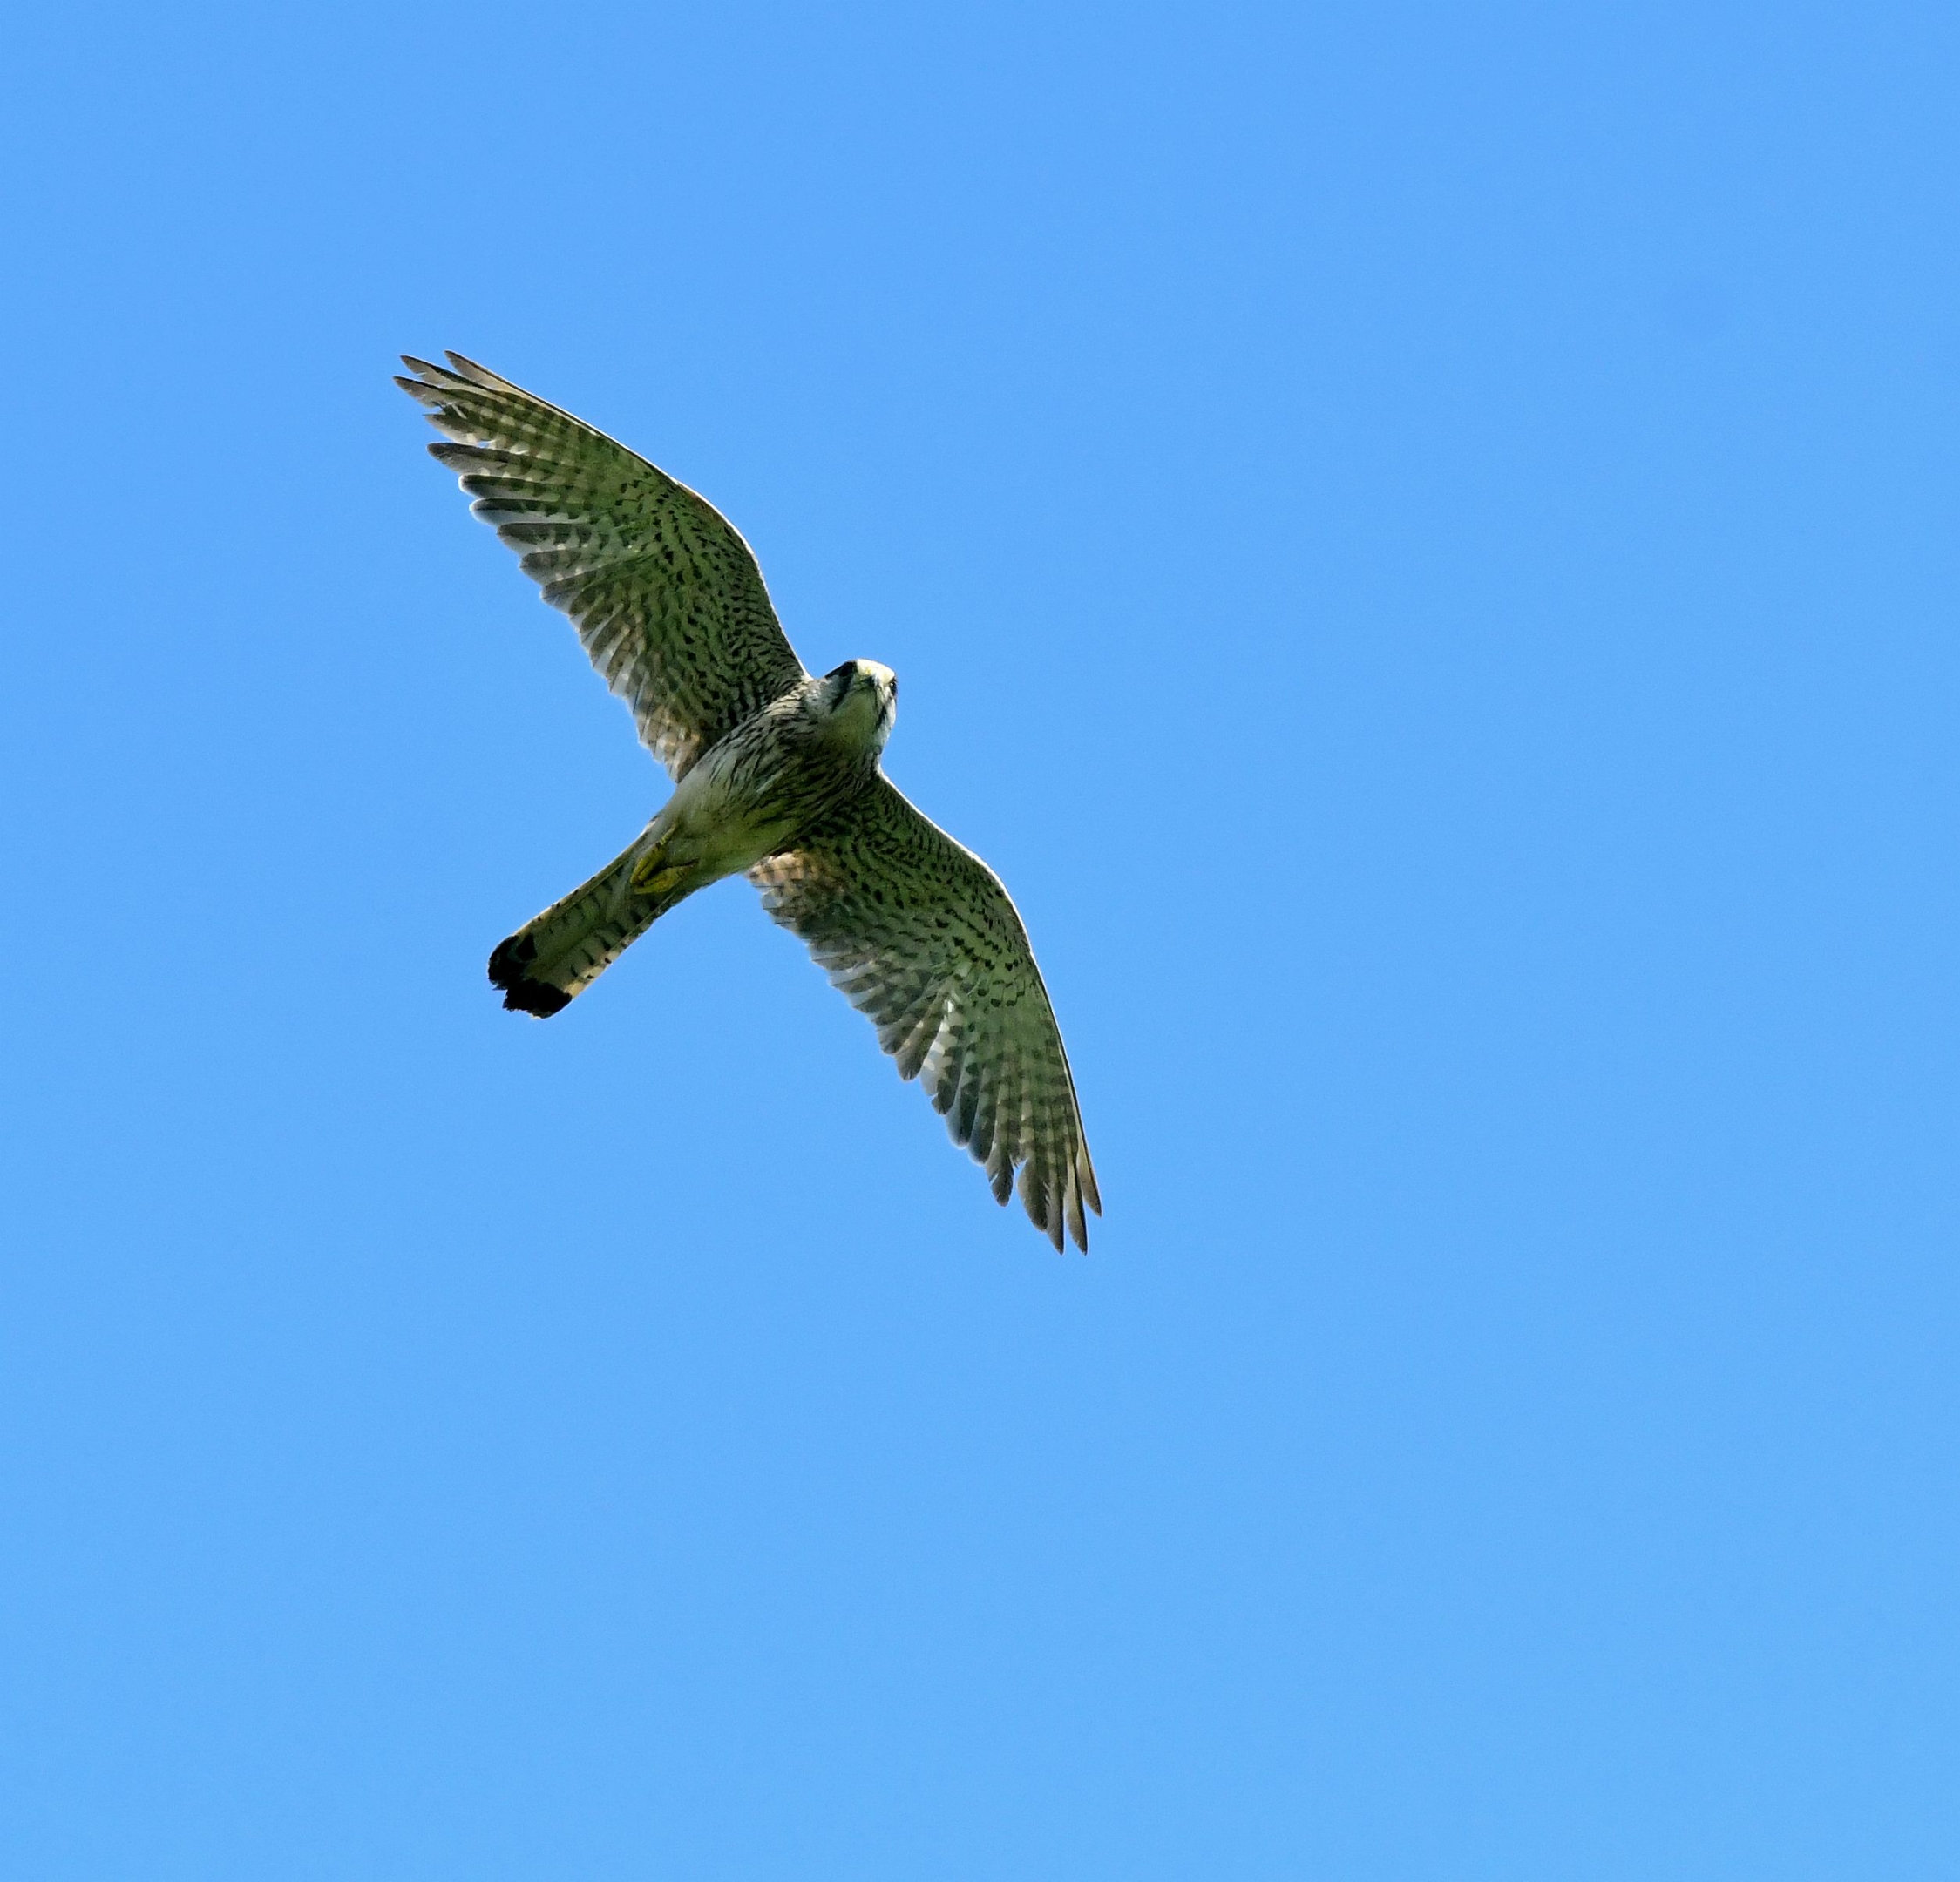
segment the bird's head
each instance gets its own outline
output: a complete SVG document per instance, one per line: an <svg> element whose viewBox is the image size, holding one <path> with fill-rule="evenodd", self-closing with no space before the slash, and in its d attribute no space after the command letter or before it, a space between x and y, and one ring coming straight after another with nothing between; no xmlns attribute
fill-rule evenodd
<svg viewBox="0 0 1960 1882"><path fill-rule="evenodd" d="M898 681L892 670L873 660L856 660L845 662L825 675L822 683L824 709L838 734L876 754L882 750L895 720Z"/></svg>

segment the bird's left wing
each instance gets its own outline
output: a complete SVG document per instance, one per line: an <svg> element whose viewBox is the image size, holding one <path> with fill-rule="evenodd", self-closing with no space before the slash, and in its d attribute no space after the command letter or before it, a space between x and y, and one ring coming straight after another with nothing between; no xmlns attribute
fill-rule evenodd
<svg viewBox="0 0 1960 1882"><path fill-rule="evenodd" d="M925 817L880 773L865 792L800 836L797 848L766 859L749 871L772 917L800 936L840 990L872 1020L904 1079L918 1076L953 1135L987 1168L997 1201L1006 1203L1020 1165L1020 1194L1029 1217L1061 1249L1066 1228L1086 1250L1085 1209L1102 1210L1063 1043L1022 924L1005 889L987 865Z"/></svg>
<svg viewBox="0 0 1960 1882"><path fill-rule="evenodd" d="M495 528L552 604L571 616L592 662L633 712L643 741L678 781L709 747L806 676L777 619L755 559L740 535L706 500L608 436L453 352L447 369L409 357L405 362L418 376L396 382L426 408L429 420L452 442L429 447L458 477L477 515Z"/></svg>

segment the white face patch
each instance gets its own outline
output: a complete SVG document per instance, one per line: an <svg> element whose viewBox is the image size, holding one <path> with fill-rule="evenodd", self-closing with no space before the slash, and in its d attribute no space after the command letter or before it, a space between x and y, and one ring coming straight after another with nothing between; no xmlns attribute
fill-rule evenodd
<svg viewBox="0 0 1960 1882"><path fill-rule="evenodd" d="M871 660L857 660L825 677L832 685L831 713L831 735L856 748L875 753L883 749L895 718L897 680L891 669Z"/></svg>

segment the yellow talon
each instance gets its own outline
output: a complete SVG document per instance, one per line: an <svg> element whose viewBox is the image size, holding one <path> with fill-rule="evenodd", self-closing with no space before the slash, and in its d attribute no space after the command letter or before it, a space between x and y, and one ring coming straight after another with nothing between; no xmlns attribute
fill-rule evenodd
<svg viewBox="0 0 1960 1882"><path fill-rule="evenodd" d="M635 892L644 895L657 895L664 893L676 884L686 873L685 868L677 867L660 867L663 857L656 851L641 859L634 867L631 883Z"/></svg>

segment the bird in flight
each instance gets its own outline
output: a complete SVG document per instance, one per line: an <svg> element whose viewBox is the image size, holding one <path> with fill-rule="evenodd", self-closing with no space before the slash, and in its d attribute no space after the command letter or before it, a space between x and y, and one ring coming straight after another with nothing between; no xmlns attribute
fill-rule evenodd
<svg viewBox="0 0 1960 1882"><path fill-rule="evenodd" d="M657 919L700 888L742 871L760 889L766 912L800 937L838 987L871 1019L903 1079L917 1078L1005 1204L1017 1182L1027 1215L1060 1250L1066 1231L1087 1250L1086 1209L1100 1214L1100 1201L1062 1039L1019 914L994 871L916 809L885 776L879 760L895 717L898 680L886 666L855 659L819 677L807 674L778 624L756 559L738 532L705 500L623 445L459 355L444 367L405 356L412 377L397 378L447 441L430 445L553 605L569 616L592 662L634 715L641 740L666 766L676 788L617 859L499 944L488 969L508 1008L546 1018L564 1009Z"/></svg>

